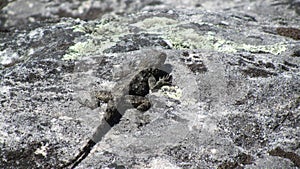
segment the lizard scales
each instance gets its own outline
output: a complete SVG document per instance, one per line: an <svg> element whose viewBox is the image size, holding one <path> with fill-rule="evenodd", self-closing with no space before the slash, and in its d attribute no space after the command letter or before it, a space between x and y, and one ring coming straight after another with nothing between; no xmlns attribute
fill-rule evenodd
<svg viewBox="0 0 300 169"><path fill-rule="evenodd" d="M140 111L144 111L148 110L151 106L149 100L145 97L150 91L154 91L160 88L165 85L170 85L172 80L172 76L169 76L169 72L164 71L162 68L164 64L167 57L165 53L151 49L144 53L151 53L155 55L149 56L145 56L149 58L145 60L140 61L139 67L137 72L130 75L133 78L126 78L120 83L116 85L114 92L100 91L95 93L95 97L102 101L107 102L107 108L104 116L96 130L90 139L75 158L69 161L65 166L73 166L70 168L75 168L81 161L87 157L93 146L97 144L113 126L119 123L122 117L126 110L131 108L135 108Z"/></svg>

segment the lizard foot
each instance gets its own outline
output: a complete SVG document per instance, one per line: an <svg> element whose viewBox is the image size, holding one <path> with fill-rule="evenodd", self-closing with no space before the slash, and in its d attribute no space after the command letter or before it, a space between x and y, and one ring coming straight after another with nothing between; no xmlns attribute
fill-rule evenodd
<svg viewBox="0 0 300 169"><path fill-rule="evenodd" d="M168 74L168 75L162 77L161 76L157 82L153 76L148 79L149 86L151 91L160 89L162 86L169 85L167 86L171 85L172 77L172 76Z"/></svg>

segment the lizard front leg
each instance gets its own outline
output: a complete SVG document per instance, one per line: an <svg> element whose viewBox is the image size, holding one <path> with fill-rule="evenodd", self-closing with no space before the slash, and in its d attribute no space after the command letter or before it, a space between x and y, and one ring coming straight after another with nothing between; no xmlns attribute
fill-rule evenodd
<svg viewBox="0 0 300 169"><path fill-rule="evenodd" d="M152 74L148 79L148 83L150 90L151 91L160 89L161 87L167 85L171 85L171 76L169 75L165 75L167 76L160 77L158 81L156 79Z"/></svg>
<svg viewBox="0 0 300 169"><path fill-rule="evenodd" d="M143 112L148 110L151 106L151 103L150 102L146 97L133 95L127 95L124 97L127 103L128 104L132 107L137 109L138 110Z"/></svg>

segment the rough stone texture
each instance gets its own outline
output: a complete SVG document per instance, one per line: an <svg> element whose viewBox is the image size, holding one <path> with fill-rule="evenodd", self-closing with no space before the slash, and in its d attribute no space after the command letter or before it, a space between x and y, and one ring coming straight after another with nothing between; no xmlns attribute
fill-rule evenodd
<svg viewBox="0 0 300 169"><path fill-rule="evenodd" d="M0 168L57 168L75 155L88 139L103 116L106 104L97 105L89 93L97 89L112 89L117 80L122 78L121 72L131 68L126 66L139 59L139 49L152 48L163 51L168 54L167 63L172 66L173 88L165 88L148 96L153 106L143 114L133 109L128 110L119 125L115 126L77 168L300 168L300 45L299 38L300 8L298 0L238 1L240 0L213 1L203 0L182 2L175 0L130 1L58 0L54 1L40 0L5 0L0 3Z"/></svg>

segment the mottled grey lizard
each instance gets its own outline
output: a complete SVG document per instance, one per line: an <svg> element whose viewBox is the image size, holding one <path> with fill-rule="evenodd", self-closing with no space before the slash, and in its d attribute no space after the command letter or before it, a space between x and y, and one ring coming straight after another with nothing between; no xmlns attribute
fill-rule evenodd
<svg viewBox="0 0 300 169"><path fill-rule="evenodd" d="M135 108L140 111L145 111L149 109L151 105L149 101L145 96L151 91L155 91L165 85L171 85L172 77L168 74L171 72L166 72L163 68L166 58L166 54L160 51L153 49L145 51L144 55L150 55L152 56L141 57L146 60L140 60L138 66L137 70L130 74L118 83L114 88L113 92L103 91L95 92L95 97L102 101L107 102L107 108L104 116L96 130L90 139L77 156L66 164L65 167L70 166L74 169L83 159L87 157L93 146L101 140L105 135L114 125L118 124L126 110L131 108Z"/></svg>

